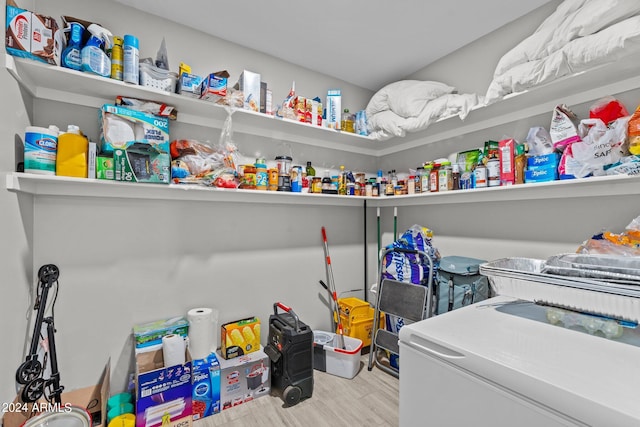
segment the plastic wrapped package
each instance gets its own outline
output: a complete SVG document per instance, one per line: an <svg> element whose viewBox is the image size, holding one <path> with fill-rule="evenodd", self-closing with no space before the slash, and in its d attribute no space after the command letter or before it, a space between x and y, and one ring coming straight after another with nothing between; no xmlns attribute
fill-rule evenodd
<svg viewBox="0 0 640 427"><path fill-rule="evenodd" d="M382 277L417 284L421 284L428 277L429 269L429 265L427 261L423 260L417 255L398 252L390 252L385 256ZM440 256L439 252L432 244L432 239L433 233L430 229L418 225L414 225L406 231L394 242L389 247L418 250L427 253L432 260L434 267L433 275L434 279L439 266Z"/></svg>

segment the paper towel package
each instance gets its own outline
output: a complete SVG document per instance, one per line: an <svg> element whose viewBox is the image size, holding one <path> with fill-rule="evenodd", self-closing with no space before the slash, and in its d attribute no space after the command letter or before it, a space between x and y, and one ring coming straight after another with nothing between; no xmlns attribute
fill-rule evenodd
<svg viewBox="0 0 640 427"><path fill-rule="evenodd" d="M206 357L202 359L193 359L192 364L193 368L192 377L192 384L193 390L192 394L193 420L198 420L221 412L220 397L220 365L215 353L211 353Z"/></svg>
<svg viewBox="0 0 640 427"><path fill-rule="evenodd" d="M136 354L136 427L157 427L161 426L180 427L192 426L192 361L188 349L185 352L185 364L170 366L165 366L163 351L158 350Z"/></svg>
<svg viewBox="0 0 640 427"><path fill-rule="evenodd" d="M215 352L218 341L218 311L212 308L195 308L188 311L187 316L189 327L188 338L189 336L189 349L193 359L203 359L213 352Z"/></svg>
<svg viewBox="0 0 640 427"><path fill-rule="evenodd" d="M223 410L230 408L266 395L270 393L271 383L270 360L261 347L260 349L249 354L237 357L229 360L219 359L220 365L220 398Z"/></svg>

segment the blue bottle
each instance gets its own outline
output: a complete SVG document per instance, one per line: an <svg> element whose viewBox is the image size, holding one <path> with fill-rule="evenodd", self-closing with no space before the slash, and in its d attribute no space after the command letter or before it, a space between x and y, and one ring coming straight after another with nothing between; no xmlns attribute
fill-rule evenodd
<svg viewBox="0 0 640 427"><path fill-rule="evenodd" d="M81 48L82 38L84 31L84 27L80 24L75 22L70 24L71 30L68 44L62 53L61 64L64 67L76 70L80 70L82 65L81 54Z"/></svg>
<svg viewBox="0 0 640 427"><path fill-rule="evenodd" d="M111 71L111 62L106 53L102 50L103 42L99 37L92 35L83 48L81 52L82 66L82 71L88 72L105 77L110 77Z"/></svg>

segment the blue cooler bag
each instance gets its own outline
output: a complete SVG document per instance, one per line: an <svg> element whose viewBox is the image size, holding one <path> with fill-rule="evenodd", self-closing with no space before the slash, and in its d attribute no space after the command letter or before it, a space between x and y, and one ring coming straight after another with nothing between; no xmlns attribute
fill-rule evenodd
<svg viewBox="0 0 640 427"><path fill-rule="evenodd" d="M479 265L486 262L485 260L459 256L446 256L441 259L438 272L437 285L437 301L436 314L441 314L489 298L489 286L487 277L479 274Z"/></svg>

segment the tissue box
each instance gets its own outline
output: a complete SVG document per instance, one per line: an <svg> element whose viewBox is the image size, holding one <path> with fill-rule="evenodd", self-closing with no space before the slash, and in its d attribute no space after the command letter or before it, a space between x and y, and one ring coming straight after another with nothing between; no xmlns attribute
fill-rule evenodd
<svg viewBox="0 0 640 427"><path fill-rule="evenodd" d="M6 7L5 44L7 53L14 56L27 58L59 66L62 47L61 32L55 19L19 8L13 1L9 0Z"/></svg>
<svg viewBox="0 0 640 427"><path fill-rule="evenodd" d="M162 337L166 335L175 334L186 338L188 334L188 321L183 317L174 317L176 318L164 319L145 323L133 326L133 335L136 349L145 348L155 346L162 345Z"/></svg>
<svg viewBox="0 0 640 427"><path fill-rule="evenodd" d="M160 145L161 149L168 153L169 141L169 119L166 117L162 117L116 105L105 104L99 111L101 153L108 154L113 153L114 149L119 148L124 148L134 141L144 141ZM163 148L166 143L166 150Z"/></svg>
<svg viewBox="0 0 640 427"><path fill-rule="evenodd" d="M260 74L245 70L240 75L236 86L243 94L244 109L252 110L259 113L261 104L261 78ZM266 103L265 105L265 111L266 109ZM266 92L266 85L265 90Z"/></svg>
<svg viewBox="0 0 640 427"><path fill-rule="evenodd" d="M199 93L200 99L211 101L216 101L226 96L227 94L227 81L229 76L228 72L225 70L210 74L203 79L199 88Z"/></svg>
<svg viewBox="0 0 640 427"><path fill-rule="evenodd" d="M185 427L192 425L192 361L188 350L185 351L185 364L165 367L162 349L154 351L136 354L136 427L158 427L162 426Z"/></svg>
<svg viewBox="0 0 640 427"><path fill-rule="evenodd" d="M220 365L215 353L212 353L204 359L197 359L192 361L192 403L193 421L197 420L219 413L221 409L220 404Z"/></svg>
<svg viewBox="0 0 640 427"><path fill-rule="evenodd" d="M229 359L257 351L260 347L260 322L258 318L254 317L248 318L224 324L221 327L221 354L224 359Z"/></svg>
<svg viewBox="0 0 640 427"><path fill-rule="evenodd" d="M250 354L238 357L230 360L220 359L220 396L222 404L222 411L227 409L269 394L271 386L270 368L271 364L269 358L262 349L261 349Z"/></svg>
<svg viewBox="0 0 640 427"><path fill-rule="evenodd" d="M114 152L115 176L116 181L143 183L153 183L168 184L170 180L170 170L171 158L169 152L169 143L156 144L145 141L134 141L126 143L122 148L117 148Z"/></svg>

